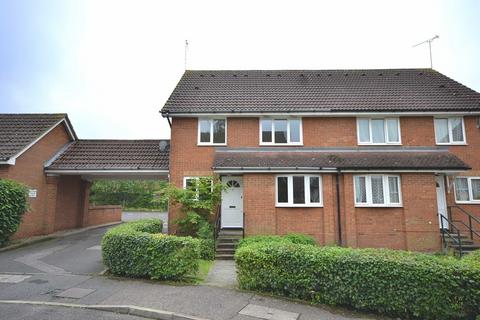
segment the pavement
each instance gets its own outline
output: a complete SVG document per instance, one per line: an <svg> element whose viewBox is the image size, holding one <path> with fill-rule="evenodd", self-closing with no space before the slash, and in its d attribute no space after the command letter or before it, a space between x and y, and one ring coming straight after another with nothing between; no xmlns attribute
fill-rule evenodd
<svg viewBox="0 0 480 320"><path fill-rule="evenodd" d="M89 305L125 305L149 308L215 320L256 320L260 319L281 320L297 319L306 320L376 319L371 316L350 312L343 309L313 306L302 303L231 289L232 285L217 285L225 275L215 275L214 270L228 269L226 280L232 280L231 265L216 263L209 278L212 285L175 285L146 280L117 278L100 275L104 268L101 259L100 240L107 228L100 228L81 233L38 243L8 251L0 252L0 300L18 300L26 302L40 302ZM96 310L67 309L54 305L11 305L0 301L0 319L137 319L133 316L114 314Z"/></svg>
<svg viewBox="0 0 480 320"><path fill-rule="evenodd" d="M236 270L236 266L234 260L216 260L213 265L208 274L204 282L204 285L207 285L233 289L237 287Z"/></svg>

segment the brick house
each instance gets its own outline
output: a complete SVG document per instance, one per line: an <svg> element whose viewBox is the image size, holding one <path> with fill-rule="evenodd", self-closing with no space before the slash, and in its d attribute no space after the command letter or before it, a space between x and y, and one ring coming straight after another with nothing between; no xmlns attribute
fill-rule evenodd
<svg viewBox="0 0 480 320"><path fill-rule="evenodd" d="M457 229L478 241L480 210L480 94L432 69L393 69L387 70L224 71L186 71L161 111L171 124L170 181L180 187L188 185L191 180L204 176L219 175L222 181L231 187L223 193L219 217L221 228L242 230L246 235L304 233L314 236L320 244L338 244L354 247L382 247L421 251L438 251L441 247L441 229L446 230L446 240L455 245L458 240ZM169 230L175 232L174 221L181 213L172 206L169 210ZM469 238L462 247L475 248Z"/></svg>
<svg viewBox="0 0 480 320"><path fill-rule="evenodd" d="M0 114L0 177L16 180L26 185L29 189L29 210L23 217L23 221L13 239L49 234L62 230L120 221L121 206L89 206L89 189L92 181L99 179L145 178L166 179L168 171L168 141L160 140L79 140L66 114Z"/></svg>

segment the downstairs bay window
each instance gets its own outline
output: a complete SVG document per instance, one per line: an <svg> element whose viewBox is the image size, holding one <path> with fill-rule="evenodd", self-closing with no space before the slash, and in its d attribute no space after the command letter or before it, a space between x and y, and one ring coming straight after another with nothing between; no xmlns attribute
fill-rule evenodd
<svg viewBox="0 0 480 320"><path fill-rule="evenodd" d="M401 207L401 193L400 176L394 175L356 175L354 178L354 188L355 206L360 207L368 207L372 206L385 207Z"/></svg>
<svg viewBox="0 0 480 320"><path fill-rule="evenodd" d="M480 204L480 177L457 177L455 180L455 195L456 203L465 203Z"/></svg>
<svg viewBox="0 0 480 320"><path fill-rule="evenodd" d="M319 207L323 206L322 191L322 180L320 175L303 175L300 174L296 175L280 175L276 177L276 207Z"/></svg>

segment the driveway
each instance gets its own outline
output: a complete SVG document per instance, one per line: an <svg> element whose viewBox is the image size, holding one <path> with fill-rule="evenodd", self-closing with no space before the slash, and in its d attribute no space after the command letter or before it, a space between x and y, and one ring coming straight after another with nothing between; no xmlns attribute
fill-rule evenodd
<svg viewBox="0 0 480 320"><path fill-rule="evenodd" d="M104 227L90 230L61 238L53 239L37 243L9 251L0 252L0 273L23 273L70 274L77 274L82 275L97 274L103 271L104 267L102 261L100 243L103 235L109 227Z"/></svg>

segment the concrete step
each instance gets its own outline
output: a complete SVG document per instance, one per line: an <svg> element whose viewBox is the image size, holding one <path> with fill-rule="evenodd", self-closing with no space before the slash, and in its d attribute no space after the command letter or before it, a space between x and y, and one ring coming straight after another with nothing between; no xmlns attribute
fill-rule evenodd
<svg viewBox="0 0 480 320"><path fill-rule="evenodd" d="M232 260L234 259L234 255L232 254L216 254L215 257L215 259L222 260Z"/></svg>
<svg viewBox="0 0 480 320"><path fill-rule="evenodd" d="M233 255L235 253L235 249L221 248L216 250L216 254L229 254Z"/></svg>
<svg viewBox="0 0 480 320"><path fill-rule="evenodd" d="M243 236L243 230L241 229L222 229L219 231L219 235L224 235L239 236Z"/></svg>
<svg viewBox="0 0 480 320"><path fill-rule="evenodd" d="M236 244L242 239L240 238L223 237L218 237L217 239L217 243L232 243Z"/></svg>
<svg viewBox="0 0 480 320"><path fill-rule="evenodd" d="M471 251L475 250L480 249L480 245L476 245L472 244L468 245L463 245L462 243L462 251ZM455 250L460 250L460 246L456 244L449 245Z"/></svg>
<svg viewBox="0 0 480 320"><path fill-rule="evenodd" d="M461 239L462 245L470 245L474 244L473 240L467 239ZM455 240L451 238L445 238L445 242L446 242L453 245L457 243L456 237Z"/></svg>
<svg viewBox="0 0 480 320"><path fill-rule="evenodd" d="M236 245L238 244L229 242L226 242L222 243L217 243L216 245L216 249L233 249L233 250L238 246Z"/></svg>

